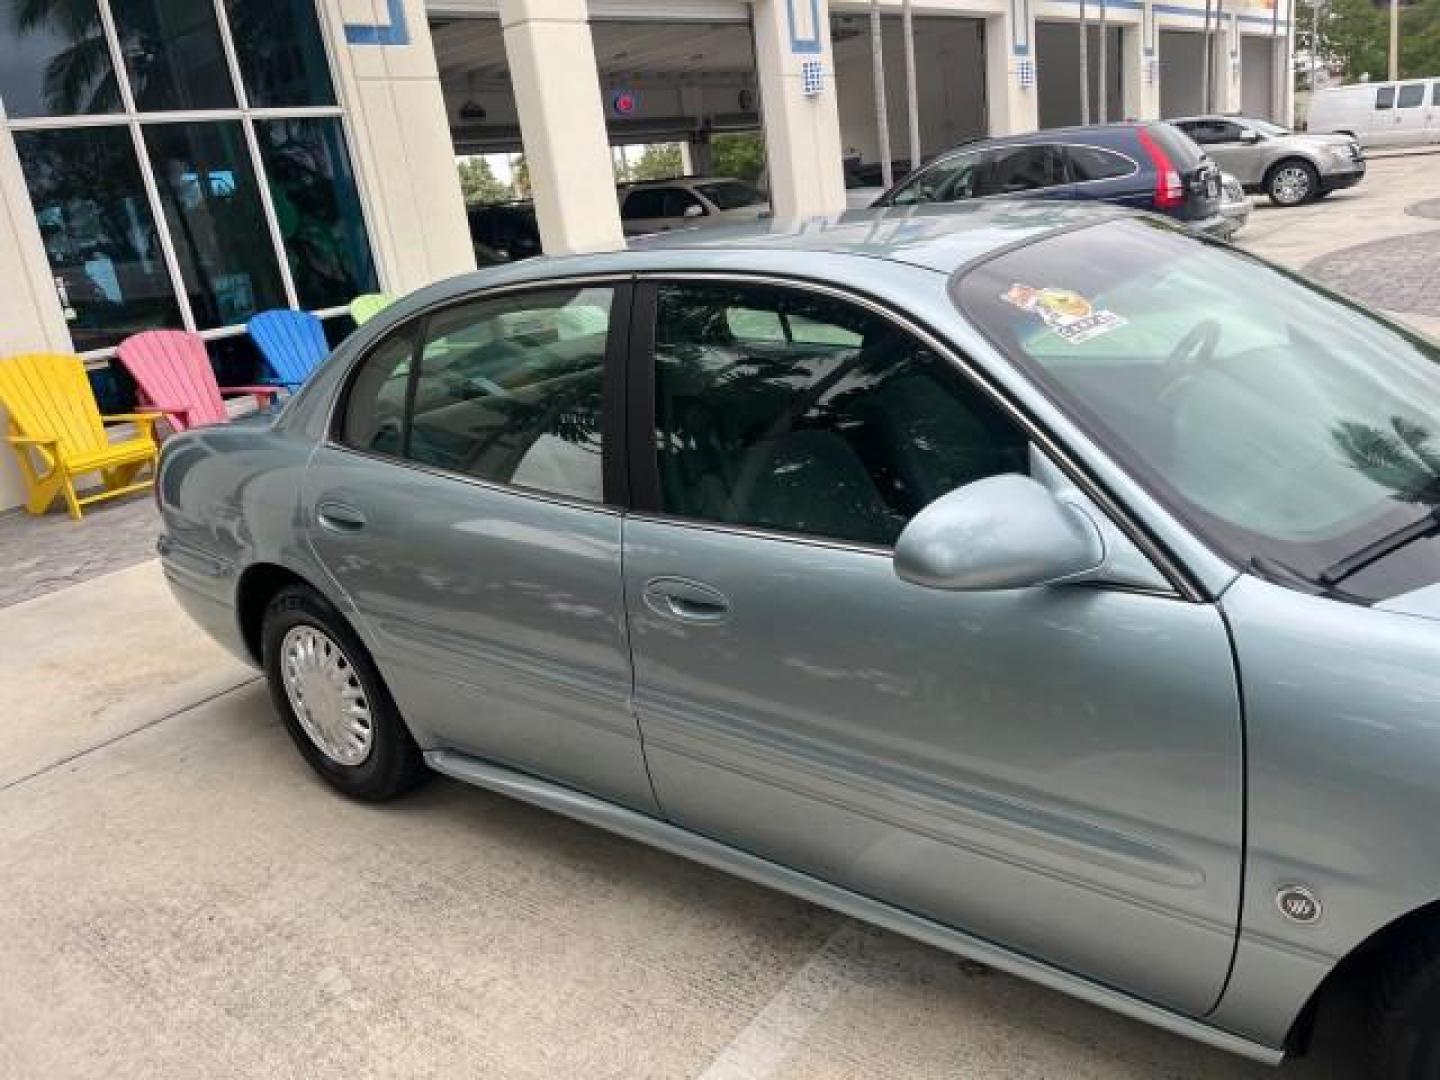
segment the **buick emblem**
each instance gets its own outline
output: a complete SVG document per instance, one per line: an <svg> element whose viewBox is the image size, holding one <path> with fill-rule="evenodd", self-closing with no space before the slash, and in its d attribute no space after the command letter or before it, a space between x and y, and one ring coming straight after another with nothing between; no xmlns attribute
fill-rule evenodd
<svg viewBox="0 0 1440 1080"><path fill-rule="evenodd" d="M1277 906L1284 917L1298 924L1313 924L1321 918L1322 909L1319 899L1306 887L1299 885L1287 885L1280 888L1276 897Z"/></svg>

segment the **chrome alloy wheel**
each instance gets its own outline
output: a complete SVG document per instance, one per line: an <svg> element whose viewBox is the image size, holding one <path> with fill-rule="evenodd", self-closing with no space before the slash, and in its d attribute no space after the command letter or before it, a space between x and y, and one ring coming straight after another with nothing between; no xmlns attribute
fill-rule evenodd
<svg viewBox="0 0 1440 1080"><path fill-rule="evenodd" d="M1312 182L1309 172L1299 165L1291 165L1281 169L1276 173L1272 183L1272 190L1279 200L1286 205L1294 205L1305 201L1311 193Z"/></svg>
<svg viewBox="0 0 1440 1080"><path fill-rule="evenodd" d="M308 737L330 760L345 766L355 766L364 762L373 748L374 728L370 706L357 672L338 645L322 631L311 625L301 625L290 628L281 644L281 672L288 700Z"/></svg>

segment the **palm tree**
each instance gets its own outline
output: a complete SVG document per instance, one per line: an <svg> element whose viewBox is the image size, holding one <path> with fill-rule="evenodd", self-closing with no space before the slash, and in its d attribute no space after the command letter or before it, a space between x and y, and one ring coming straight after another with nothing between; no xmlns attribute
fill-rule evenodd
<svg viewBox="0 0 1440 1080"><path fill-rule="evenodd" d="M94 0L10 0L9 21L17 39L32 34L45 33L70 45L54 54L46 64L42 89L44 102L53 115L73 115L117 111L121 106L118 82Z"/></svg>

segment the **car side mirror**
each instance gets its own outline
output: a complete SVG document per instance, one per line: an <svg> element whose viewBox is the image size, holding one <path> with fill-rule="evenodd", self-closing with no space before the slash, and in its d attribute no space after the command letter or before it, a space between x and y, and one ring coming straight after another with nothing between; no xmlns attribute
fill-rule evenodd
<svg viewBox="0 0 1440 1080"><path fill-rule="evenodd" d="M698 204L692 203L683 208L683 217L688 218L697 218L705 215L705 211L703 207Z"/></svg>
<svg viewBox="0 0 1440 1080"><path fill-rule="evenodd" d="M1243 129L1238 140L1243 144L1252 145L1258 143L1262 137L1260 133L1253 129Z"/></svg>
<svg viewBox="0 0 1440 1080"><path fill-rule="evenodd" d="M1062 501L1040 482L1020 474L1004 474L976 481L935 500L912 519L896 542L893 563L900 579L926 587L955 591L1012 590L1077 580L1102 569L1107 557L1100 530L1086 512Z"/></svg>

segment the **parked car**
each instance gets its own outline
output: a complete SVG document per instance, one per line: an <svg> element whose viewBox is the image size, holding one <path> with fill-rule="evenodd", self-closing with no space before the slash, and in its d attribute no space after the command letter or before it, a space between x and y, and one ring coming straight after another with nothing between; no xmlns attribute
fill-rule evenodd
<svg viewBox="0 0 1440 1080"><path fill-rule="evenodd" d="M1220 234L1225 240L1232 240L1248 222L1252 209L1250 199L1240 181L1228 173L1222 173L1222 200L1220 212L1225 219L1228 228Z"/></svg>
<svg viewBox="0 0 1440 1080"><path fill-rule="evenodd" d="M472 240L478 266L487 266L530 258L541 254L542 248L538 225L532 201L470 206L467 213Z"/></svg>
<svg viewBox="0 0 1440 1080"><path fill-rule="evenodd" d="M769 205L763 193L744 181L728 178L683 177L670 180L640 183L620 188L622 227L627 235L640 235L682 227L752 221L769 214Z"/></svg>
<svg viewBox="0 0 1440 1080"><path fill-rule="evenodd" d="M1425 79L1362 83L1319 90L1310 101L1307 128L1312 133L1336 132L1358 140L1363 147L1406 146L1440 142L1440 76Z"/></svg>
<svg viewBox="0 0 1440 1080"><path fill-rule="evenodd" d="M1168 123L1148 122L1051 129L1018 136L973 141L930 162L872 203L875 207L896 206L990 198L1035 198L1098 201L1163 213L1205 233L1223 236L1230 226L1220 212L1222 198L1220 170L1190 139Z"/></svg>
<svg viewBox="0 0 1440 1080"><path fill-rule="evenodd" d="M388 308L350 336L275 418L180 433L165 442L158 479L163 570L182 608L237 656L263 669L284 727L314 771L342 793L369 801L396 797L436 770L774 886L1208 1043L1273 1063L1304 1044L1316 998L1340 971L1368 979L1376 1059L1388 1078L1429 1076L1440 1055L1440 543L1434 426L1440 413L1440 347L1302 279L1154 215L1037 201L881 211L801 226L679 233L617 253L532 260L434 285Z"/></svg>
<svg viewBox="0 0 1440 1080"><path fill-rule="evenodd" d="M1174 119L1172 123L1198 144L1224 170L1237 177L1248 192L1265 194L1278 206L1295 206L1357 184L1366 176L1367 165L1360 145L1350 136L1334 134L1300 134L1260 119L1214 115Z"/></svg>

